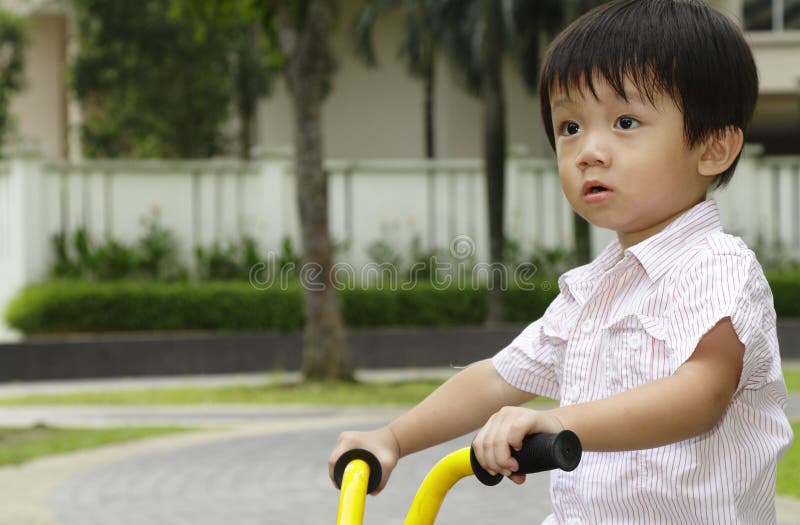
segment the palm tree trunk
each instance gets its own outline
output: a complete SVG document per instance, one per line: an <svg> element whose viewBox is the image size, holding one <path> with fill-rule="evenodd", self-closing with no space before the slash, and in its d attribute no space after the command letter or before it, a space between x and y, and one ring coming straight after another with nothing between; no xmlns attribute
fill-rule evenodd
<svg viewBox="0 0 800 525"><path fill-rule="evenodd" d="M434 90L435 84L435 76L433 64L431 64L425 75L424 82L424 118L425 158L432 159L436 157L435 138L434 112L435 96Z"/></svg>
<svg viewBox="0 0 800 525"><path fill-rule="evenodd" d="M483 60L483 77L482 96L484 112L484 163L487 187L490 243L490 258L492 263L503 263L504 232L505 156L506 151L505 106L502 76L503 35L501 3L496 0L483 0L486 27ZM505 291L507 284L507 278L505 272L490 271L490 277L488 299L487 324L497 324L505 321Z"/></svg>
<svg viewBox="0 0 800 525"><path fill-rule="evenodd" d="M301 274L304 296L303 373L306 380L352 379L352 364L346 341L341 315L339 298L331 280L331 271L333 260L328 225L327 192L327 175L323 168L323 151L321 121L325 56L334 10L333 0L311 0L305 20L301 21L301 29L296 29L284 2L278 3L276 18L279 22L281 47L287 62L287 79L293 103L295 126L294 136L297 189L303 249L304 270Z"/></svg>

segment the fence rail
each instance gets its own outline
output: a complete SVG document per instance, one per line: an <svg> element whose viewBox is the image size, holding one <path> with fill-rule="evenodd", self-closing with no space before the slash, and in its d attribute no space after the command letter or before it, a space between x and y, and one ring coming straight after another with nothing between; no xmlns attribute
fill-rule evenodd
<svg viewBox="0 0 800 525"><path fill-rule="evenodd" d="M81 227L95 238L113 238L130 242L143 234L142 219L155 214L162 225L177 234L184 259L191 262L195 246L232 242L246 235L257 240L263 250L278 250L285 236L299 243L296 182L290 157L278 155L251 162L217 159L206 161L125 161L47 162L27 156L0 162L0 309L19 286L44 277L52 259L51 236ZM488 231L486 185L481 161L474 159L440 160L408 160L330 161L326 165L329 175L329 214L332 237L347 247L338 257L356 266L369 262L369 247L380 240L405 253L415 238L425 248L446 249L455 238L466 236L472 239L476 261L488 260ZM713 195L719 202L725 229L742 237L752 246L779 252L787 257L800 257L800 157L761 157L744 155L730 187ZM555 164L550 160L511 157L506 165L506 234L527 250L573 246L572 212L561 191ZM592 228L592 248L596 254L615 234Z"/></svg>

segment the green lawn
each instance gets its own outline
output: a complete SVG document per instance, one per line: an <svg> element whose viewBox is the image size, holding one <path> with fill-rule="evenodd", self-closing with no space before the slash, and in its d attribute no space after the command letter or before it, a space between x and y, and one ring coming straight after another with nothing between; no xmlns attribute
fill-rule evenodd
<svg viewBox="0 0 800 525"><path fill-rule="evenodd" d="M787 389L791 392L800 394L800 366L785 366L783 369L784 378L786 383Z"/></svg>
<svg viewBox="0 0 800 525"><path fill-rule="evenodd" d="M96 447L103 445L140 439L161 435L191 430L181 427L103 428L105 429L62 428L38 425L33 427L22 428L12 427L0 427L0 465L17 464L45 455L61 453Z"/></svg>
<svg viewBox="0 0 800 525"><path fill-rule="evenodd" d="M87 392L67 394L40 394L21 397L0 398L0 405L29 405L33 404L62 405L88 404L97 405L125 405L138 404L146 405L231 404L302 404L325 405L409 405L416 404L442 383L441 379L403 382L321 383L298 384L292 383L251 386L200 387L121 391Z"/></svg>
<svg viewBox="0 0 800 525"><path fill-rule="evenodd" d="M66 394L41 394L18 397L0 398L0 405L181 405L204 404L259 404L264 405L279 404L328 405L363 406L409 406L419 403L445 380L427 379L417 381L344 383L340 382L322 383L293 383L247 386L172 388L145 390L86 392ZM547 398L534 400L534 403L551 403Z"/></svg>
<svg viewBox="0 0 800 525"><path fill-rule="evenodd" d="M792 426L795 436L795 442L778 464L777 483L777 493L785 495L800 498L800 446L797 442L800 437L800 422L793 422Z"/></svg>

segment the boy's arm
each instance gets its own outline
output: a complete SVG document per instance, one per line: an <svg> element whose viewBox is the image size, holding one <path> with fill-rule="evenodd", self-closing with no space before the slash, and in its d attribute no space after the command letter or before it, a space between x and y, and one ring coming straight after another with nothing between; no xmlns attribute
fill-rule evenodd
<svg viewBox="0 0 800 525"><path fill-rule="evenodd" d="M517 469L516 461L509 456L509 446L519 447L524 436L536 432L555 432L563 428L572 430L578 435L585 451L613 451L652 448L683 440L703 433L713 428L724 412L739 382L743 364L744 348L733 329L730 319L724 318L704 336L691 356L673 375L605 399L563 407L543 412L514 407L505 408L493 416L476 438L476 456L485 468L506 474ZM525 478L514 476L517 483Z"/></svg>
<svg viewBox="0 0 800 525"><path fill-rule="evenodd" d="M498 374L490 360L484 360L471 365L451 378L413 408L384 427L371 432L345 432L341 434L329 460L329 468L331 473L336 460L346 451L353 448L364 448L374 453L382 464L383 478L375 494L382 489L397 461L401 457L457 437L479 428L489 417L503 406L522 404L536 396L515 388L509 384Z"/></svg>

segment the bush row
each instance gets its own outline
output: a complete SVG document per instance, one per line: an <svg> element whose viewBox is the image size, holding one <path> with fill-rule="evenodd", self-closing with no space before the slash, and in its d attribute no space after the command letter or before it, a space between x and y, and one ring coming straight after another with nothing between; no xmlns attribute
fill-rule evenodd
<svg viewBox="0 0 800 525"><path fill-rule="evenodd" d="M300 329L303 323L303 292L298 283L282 288L259 290L246 283L236 281L201 283L166 283L123 281L101 283L61 280L31 286L23 290L10 304L6 312L6 319L9 325L25 333L169 330L206 330L247 331L270 330L288 331ZM411 290L371 289L348 289L340 292L344 322L351 327L392 326L443 326L480 324L485 317L487 306L487 290L438 289L428 284L417 284ZM506 291L508 322L527 323L541 316L558 291L554 281L537 281L531 290L512 288ZM769 279L778 316L800 318L800 274L770 274Z"/></svg>
<svg viewBox="0 0 800 525"><path fill-rule="evenodd" d="M303 292L298 283L282 289L257 290L245 282L163 283L123 281L102 283L64 280L35 285L26 288L11 302L6 312L6 319L9 325L25 333L167 330L226 330L230 331L273 330L288 331L300 329L303 323ZM437 289L430 285L415 285L412 290L351 289L340 292L344 322L351 327L388 326L442 326L480 324L486 315L486 290ZM546 281L537 284L534 290L511 289L507 293L511 322L525 322L540 317L556 293L555 286Z"/></svg>
<svg viewBox="0 0 800 525"><path fill-rule="evenodd" d="M800 318L800 273L768 273L767 278L773 293L774 303L778 317Z"/></svg>

